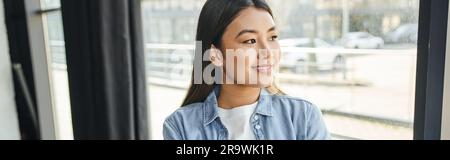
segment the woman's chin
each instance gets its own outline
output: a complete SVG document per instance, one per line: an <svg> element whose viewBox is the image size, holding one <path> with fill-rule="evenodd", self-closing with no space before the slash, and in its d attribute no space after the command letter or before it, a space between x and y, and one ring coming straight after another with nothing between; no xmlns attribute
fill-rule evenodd
<svg viewBox="0 0 450 160"><path fill-rule="evenodd" d="M272 85L273 83L273 77L270 76L270 77L263 76L259 78L259 86L262 87L268 87Z"/></svg>

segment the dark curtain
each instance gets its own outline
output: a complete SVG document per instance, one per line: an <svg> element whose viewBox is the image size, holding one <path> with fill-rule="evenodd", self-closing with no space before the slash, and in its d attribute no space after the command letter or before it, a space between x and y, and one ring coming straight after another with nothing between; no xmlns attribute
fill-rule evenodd
<svg viewBox="0 0 450 160"><path fill-rule="evenodd" d="M71 100L72 115L75 139L101 139L124 140L135 140L148 139L146 92L146 83L140 5L140 0L61 0L66 49L68 71Z"/></svg>

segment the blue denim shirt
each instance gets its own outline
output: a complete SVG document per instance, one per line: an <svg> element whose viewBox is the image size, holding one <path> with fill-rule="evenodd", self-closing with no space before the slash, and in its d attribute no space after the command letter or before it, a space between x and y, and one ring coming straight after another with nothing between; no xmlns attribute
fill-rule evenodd
<svg viewBox="0 0 450 160"><path fill-rule="evenodd" d="M271 95L264 89L262 89L257 106L254 113L249 120L254 133L257 140L323 140L330 139L330 135L323 121L321 111L310 102L297 98L287 96ZM216 87L213 92L209 95L203 103L196 103L185 106L178 109L165 120L163 127L163 135L165 140L227 140L228 136L228 131L221 122L218 113L218 106L217 99L220 91L220 87Z"/></svg>

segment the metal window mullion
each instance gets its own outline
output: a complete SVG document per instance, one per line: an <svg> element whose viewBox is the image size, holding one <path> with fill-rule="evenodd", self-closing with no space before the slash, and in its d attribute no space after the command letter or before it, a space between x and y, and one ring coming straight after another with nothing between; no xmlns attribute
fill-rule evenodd
<svg viewBox="0 0 450 160"><path fill-rule="evenodd" d="M32 0L26 0L25 3L26 14L27 20L27 24L30 47L32 63L34 73L34 79L35 83L37 104L39 121L41 129L41 138L44 140L53 140L57 138L55 121L54 110L54 103L52 89L50 65L50 59L47 54L46 45L46 40L44 24L41 14L37 14L41 9L40 1Z"/></svg>
<svg viewBox="0 0 450 160"><path fill-rule="evenodd" d="M450 39L450 25L448 25L447 30L447 41L445 69L444 82L444 88L442 116L442 118L441 139L446 140L450 140ZM450 12L449 10L448 17L448 24L450 24Z"/></svg>
<svg viewBox="0 0 450 160"><path fill-rule="evenodd" d="M414 139L419 140L437 140L441 138L442 111L443 97L444 73L445 61L447 24L448 4L448 0L436 0L432 1L424 0L420 1L419 31L417 63L415 107L414 128Z"/></svg>

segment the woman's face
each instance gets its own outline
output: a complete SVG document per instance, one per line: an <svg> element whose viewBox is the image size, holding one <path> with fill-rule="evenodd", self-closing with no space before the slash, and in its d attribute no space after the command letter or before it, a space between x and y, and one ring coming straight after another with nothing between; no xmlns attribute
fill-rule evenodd
<svg viewBox="0 0 450 160"><path fill-rule="evenodd" d="M227 28L224 33L220 47L223 56L224 78L225 84L240 84L258 87L266 87L272 85L275 70L278 66L280 58L280 47L277 39L278 35L273 18L267 11L253 7L249 7L249 8L242 10L234 20Z"/></svg>

